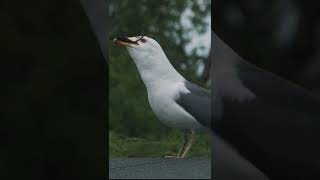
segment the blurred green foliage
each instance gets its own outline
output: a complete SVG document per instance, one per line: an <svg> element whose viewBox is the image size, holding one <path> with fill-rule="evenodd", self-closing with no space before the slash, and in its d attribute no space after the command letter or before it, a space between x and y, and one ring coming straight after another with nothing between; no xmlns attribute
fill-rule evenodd
<svg viewBox="0 0 320 180"><path fill-rule="evenodd" d="M160 123L150 108L145 87L135 66L126 49L117 47L110 40L109 49L110 53L109 82L109 157L128 157L132 156L145 157L157 157L177 153L182 142L182 134L176 130L166 127ZM209 25L204 21L204 17L210 14L210 0L199 1L183 0L164 0L160 1L140 0L112 0L109 7L112 25L111 33L111 37L123 34L130 36L134 36L143 34L156 39L162 47L174 67L187 79L200 85L204 84L196 74L199 62L203 62L207 58L197 54L195 49L190 53L186 53L184 47L193 38L186 35L191 30L186 28L180 21L181 15L186 9L190 9L194 13L189 17L193 27L199 33L204 33ZM191 150L190 155L199 156L204 156L209 155L209 149L207 137L201 135L197 142Z"/></svg>

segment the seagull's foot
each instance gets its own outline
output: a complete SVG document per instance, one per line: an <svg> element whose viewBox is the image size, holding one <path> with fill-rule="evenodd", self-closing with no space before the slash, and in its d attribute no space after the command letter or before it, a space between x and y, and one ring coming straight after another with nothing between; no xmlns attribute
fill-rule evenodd
<svg viewBox="0 0 320 180"><path fill-rule="evenodd" d="M173 158L180 159L184 157L174 156L165 156L165 158Z"/></svg>

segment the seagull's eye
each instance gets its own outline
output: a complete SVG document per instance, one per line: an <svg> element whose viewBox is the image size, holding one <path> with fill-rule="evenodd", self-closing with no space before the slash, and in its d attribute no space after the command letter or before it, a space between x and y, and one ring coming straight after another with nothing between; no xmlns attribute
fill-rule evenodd
<svg viewBox="0 0 320 180"><path fill-rule="evenodd" d="M146 43L146 39L141 39L142 44L143 43Z"/></svg>

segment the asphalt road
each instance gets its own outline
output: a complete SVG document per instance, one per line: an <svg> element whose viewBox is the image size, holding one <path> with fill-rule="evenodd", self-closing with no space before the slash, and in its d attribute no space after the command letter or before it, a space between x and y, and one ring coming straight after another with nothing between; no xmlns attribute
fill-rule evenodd
<svg viewBox="0 0 320 180"><path fill-rule="evenodd" d="M211 159L207 158L186 158L182 159L168 158L117 158L109 160L109 179L210 179L211 175Z"/></svg>

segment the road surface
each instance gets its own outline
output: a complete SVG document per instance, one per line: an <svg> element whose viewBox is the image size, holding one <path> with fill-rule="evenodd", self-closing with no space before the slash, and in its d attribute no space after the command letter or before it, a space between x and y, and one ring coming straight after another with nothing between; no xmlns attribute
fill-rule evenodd
<svg viewBox="0 0 320 180"><path fill-rule="evenodd" d="M117 158L109 160L109 179L210 179L211 175L211 159L207 158L186 158L182 159L168 158Z"/></svg>

